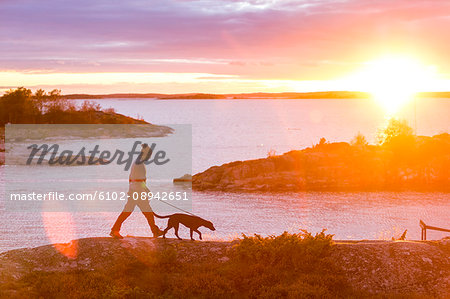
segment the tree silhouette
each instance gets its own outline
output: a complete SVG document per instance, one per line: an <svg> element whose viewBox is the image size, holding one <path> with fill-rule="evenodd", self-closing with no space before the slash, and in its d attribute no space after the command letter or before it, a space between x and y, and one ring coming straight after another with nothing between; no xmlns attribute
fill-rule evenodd
<svg viewBox="0 0 450 299"><path fill-rule="evenodd" d="M363 147L367 145L368 145L368 143L365 137L362 133L358 132L358 133L351 141L351 145L359 147Z"/></svg>
<svg viewBox="0 0 450 299"><path fill-rule="evenodd" d="M33 116L39 114L39 110L32 104L31 97L32 93L30 89L27 89L23 87L20 87L15 90L9 90L4 94L0 103L1 119L1 123L26 123L29 118L33 118Z"/></svg>
<svg viewBox="0 0 450 299"><path fill-rule="evenodd" d="M387 144L391 143L394 139L403 138L409 138L413 136L413 130L408 124L406 120L400 120L393 118L391 118L388 123L385 129L378 133L378 144Z"/></svg>

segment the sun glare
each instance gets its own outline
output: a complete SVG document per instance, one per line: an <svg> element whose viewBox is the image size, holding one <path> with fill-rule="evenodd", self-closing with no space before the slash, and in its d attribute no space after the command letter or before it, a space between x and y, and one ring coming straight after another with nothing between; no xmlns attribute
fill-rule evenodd
<svg viewBox="0 0 450 299"><path fill-rule="evenodd" d="M361 70L351 77L351 81L364 91L371 93L373 97L379 104L383 106L388 114L394 114L409 101L413 99L417 92L431 90L435 77L435 70L431 67L424 66L416 60L405 57L395 57L391 56L368 62L365 65Z"/></svg>

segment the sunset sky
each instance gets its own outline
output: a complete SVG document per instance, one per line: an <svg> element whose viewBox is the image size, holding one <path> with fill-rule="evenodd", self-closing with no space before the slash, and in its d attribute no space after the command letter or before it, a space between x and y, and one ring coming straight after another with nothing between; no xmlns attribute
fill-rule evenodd
<svg viewBox="0 0 450 299"><path fill-rule="evenodd" d="M155 92L168 93L199 92L224 93L266 91L365 90L370 89L362 80L377 80L376 75L362 76L373 61L378 73L390 72L389 67L403 67L402 63L396 65L395 61L412 61L414 72L418 73L417 82L427 81L420 90L450 90L450 0L427 1L423 0L375 1L300 0L204 1L84 0L72 1L50 0L0 0L0 91L19 86L35 89L41 87L46 89L59 88L65 93ZM376 64L386 58L392 63ZM402 77L403 73L398 71L395 78ZM403 85L417 84L407 80ZM380 65L386 68L379 70Z"/></svg>

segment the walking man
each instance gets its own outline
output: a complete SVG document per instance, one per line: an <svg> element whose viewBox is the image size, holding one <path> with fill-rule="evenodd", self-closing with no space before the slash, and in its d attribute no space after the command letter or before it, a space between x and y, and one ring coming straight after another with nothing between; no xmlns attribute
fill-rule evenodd
<svg viewBox="0 0 450 299"><path fill-rule="evenodd" d="M155 225L153 213L148 200L147 201L148 196L142 196L142 192L147 194L151 191L146 187L146 170L144 162L151 158L152 152L148 144L144 143L142 146L141 152L139 156L133 164L130 171L129 180L129 184L128 199L122 212L118 217L111 230L110 236L120 239L124 238L120 234L121 225L131 214L137 205L146 218L154 237L162 236L162 232L159 227Z"/></svg>

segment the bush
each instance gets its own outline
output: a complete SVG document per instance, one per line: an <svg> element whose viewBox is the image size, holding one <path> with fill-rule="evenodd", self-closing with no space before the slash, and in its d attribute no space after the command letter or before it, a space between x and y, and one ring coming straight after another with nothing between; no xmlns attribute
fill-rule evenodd
<svg viewBox="0 0 450 299"><path fill-rule="evenodd" d="M296 234L290 234L285 232L279 236L262 237L256 234L250 237L243 235L243 239L235 249L235 254L240 261L251 263L256 263L262 260L273 267L292 268L305 266L305 262L309 263L314 262L323 257L328 253L331 248L332 240L332 235L326 235L324 231L313 236L308 231L302 231L302 233Z"/></svg>
<svg viewBox="0 0 450 299"><path fill-rule="evenodd" d="M249 297L261 297L265 298L282 297L335 297L348 291L348 287L339 272L329 258L332 247L332 235L325 234L325 230L314 236L305 230L298 234L290 234L286 232L279 236L262 237L258 235L249 237L244 235L242 240L234 249L234 253L231 263L242 276L236 281L245 281L249 292Z"/></svg>

